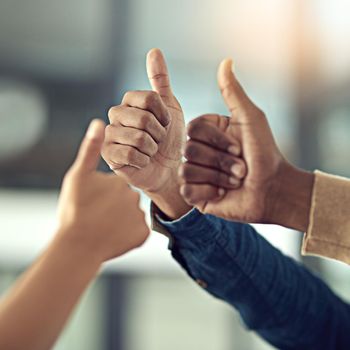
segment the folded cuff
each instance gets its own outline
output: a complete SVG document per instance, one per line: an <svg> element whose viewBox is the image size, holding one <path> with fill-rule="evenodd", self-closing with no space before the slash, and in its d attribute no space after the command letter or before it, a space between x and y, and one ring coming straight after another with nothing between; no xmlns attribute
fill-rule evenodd
<svg viewBox="0 0 350 350"><path fill-rule="evenodd" d="M302 253L304 255L311 255L315 256L324 257L341 261L347 264L350 264L350 247L345 247L339 246L339 244L322 240L315 238L307 238L307 235L305 235L303 240Z"/></svg>
<svg viewBox="0 0 350 350"><path fill-rule="evenodd" d="M156 231L162 233L169 237L178 237L191 239L200 238L202 241L207 235L211 240L213 237L213 233L217 231L217 227L214 227L211 222L207 217L211 215L204 215L194 208L186 214L180 218L176 220L172 221L168 221L162 218L162 214L159 210L154 203L151 204L152 228Z"/></svg>
<svg viewBox="0 0 350 350"><path fill-rule="evenodd" d="M315 171L315 182L313 191L308 230L305 234L302 249L302 254L322 256L338 260L350 264L350 180L345 178L331 175L319 171Z"/></svg>

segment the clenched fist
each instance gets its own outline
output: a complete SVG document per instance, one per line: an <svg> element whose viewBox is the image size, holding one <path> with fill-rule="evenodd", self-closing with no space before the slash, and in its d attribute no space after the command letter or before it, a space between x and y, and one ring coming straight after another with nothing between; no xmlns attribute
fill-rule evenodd
<svg viewBox="0 0 350 350"><path fill-rule="evenodd" d="M216 215L231 220L239 221L282 224L289 227L295 227L296 217L301 217L299 229L303 229L308 215L307 211L303 214L304 205L298 208L293 203L310 201L310 191L296 190L311 187L305 183L312 181L311 177L297 169L287 162L279 150L275 142L267 120L264 114L248 97L233 74L231 68L232 60L224 60L218 70L218 83L225 102L231 114L231 118L214 114L201 116L190 123L188 130L188 135L190 139L187 143L185 153L188 162L179 170L184 182L181 192L188 203L194 205L202 212ZM239 179L245 177L241 187L236 188ZM301 198L294 198L294 193L301 193ZM244 163L238 158L243 158Z"/></svg>
<svg viewBox="0 0 350 350"><path fill-rule="evenodd" d="M184 119L181 107L171 90L167 68L164 58L160 50L154 49L147 54L147 73L153 91L132 91L125 94L121 104L110 109L109 114L110 125L107 126L105 133L105 142L102 153L103 157L111 169L129 183L147 192L155 193L160 192L167 188L172 181L176 181L177 170L181 162L182 150L185 140Z"/></svg>
<svg viewBox="0 0 350 350"><path fill-rule="evenodd" d="M105 124L100 120L93 120L81 145L75 161L65 176L59 200L59 218L60 232L64 232L65 237L79 247L85 249L87 257L94 257L100 262L113 258L141 245L148 236L149 232L143 211L139 207L139 195L128 187L125 181L113 175L96 171L100 157L100 153L104 137Z"/></svg>

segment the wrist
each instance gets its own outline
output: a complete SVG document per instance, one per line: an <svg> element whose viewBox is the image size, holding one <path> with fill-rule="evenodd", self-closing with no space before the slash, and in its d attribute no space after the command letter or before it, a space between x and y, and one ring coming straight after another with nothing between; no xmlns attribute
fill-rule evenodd
<svg viewBox="0 0 350 350"><path fill-rule="evenodd" d="M280 225L303 232L306 232L309 224L309 220L314 182L314 174L297 168L286 162L284 162L281 167L279 172L278 179L276 179L274 188L271 192L271 208L267 222Z"/></svg>
<svg viewBox="0 0 350 350"><path fill-rule="evenodd" d="M54 239L50 245L56 249L62 250L63 254L62 255L68 260L72 257L76 263L82 263L85 267L98 270L100 266L104 260L100 255L95 242L91 242L86 235L80 228L76 227L67 227L62 226L58 230Z"/></svg>
<svg viewBox="0 0 350 350"><path fill-rule="evenodd" d="M145 191L146 194L163 213L169 218L173 220L177 219L189 212L193 208L186 203L180 193L180 187L179 178L177 174L177 169L173 169L171 176L169 176L166 182L156 191Z"/></svg>

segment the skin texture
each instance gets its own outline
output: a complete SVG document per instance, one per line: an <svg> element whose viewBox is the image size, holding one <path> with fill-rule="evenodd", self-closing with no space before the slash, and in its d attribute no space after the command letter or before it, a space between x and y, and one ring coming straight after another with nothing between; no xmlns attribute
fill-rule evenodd
<svg viewBox="0 0 350 350"><path fill-rule="evenodd" d="M110 125L106 127L106 135L102 153L104 159L112 170L119 176L123 178L130 184L143 190L168 218L175 219L188 212L192 207L186 203L180 194L180 186L178 171L182 161L183 150L186 139L184 117L182 109L171 88L167 66L162 52L158 49L153 49L147 54L146 67L152 91L131 91L126 93L120 105L112 107L109 112ZM236 181L233 187L239 186L240 182Z"/></svg>
<svg viewBox="0 0 350 350"><path fill-rule="evenodd" d="M52 242L45 251L23 275L0 303L0 348L11 350L44 350L52 348L65 323L82 294L93 279L104 261L118 256L141 245L148 236L149 232L144 216L138 205L139 195L131 190L122 179L109 175L98 173L96 169L100 158L100 151L104 136L104 125L102 121L94 120L91 125L81 145L77 158L65 177L59 201L59 228Z"/></svg>
<svg viewBox="0 0 350 350"><path fill-rule="evenodd" d="M146 65L147 73L152 90L148 91L131 91L126 93L120 105L112 107L109 112L110 125L106 126L105 141L102 152L102 156L112 170L130 184L143 190L159 207L166 215L172 218L178 218L192 208L183 199L179 192L178 169L182 161L182 155L185 142L185 127L183 111L172 91L166 63L162 52L158 49L153 49L147 54Z"/></svg>
<svg viewBox="0 0 350 350"><path fill-rule="evenodd" d="M176 173L181 160L185 136L184 116L180 105L171 90L167 69L164 58L159 50L151 50L147 56L147 72L153 91L130 91L125 94L120 105L111 108L109 112L110 125L106 127L106 140L103 148L102 155L112 170L131 184L147 192L158 192L163 190Z"/></svg>
<svg viewBox="0 0 350 350"><path fill-rule="evenodd" d="M273 223L302 230L307 229L313 183L313 175L295 168L284 159L275 142L265 115L248 97L232 72L232 60L224 60L221 64L218 71L218 81L221 93L232 117L226 117L215 114L204 115L192 121L188 127L188 133L189 139L184 152L187 162L179 169L179 174L183 181L180 192L188 203L197 207L201 212L215 215L230 220L246 222ZM235 173L237 177L245 177L242 186L235 189L228 185L230 179ZM244 158L246 167L233 159L233 155Z"/></svg>
<svg viewBox="0 0 350 350"><path fill-rule="evenodd" d="M85 244L88 248L93 250L101 262L114 258L143 243L149 234L149 230L145 223L144 213L138 206L140 195L132 191L124 180L112 174L107 174L96 171L100 157L101 145L104 140L104 125L99 120L96 124L98 128L98 136L87 137L83 141L75 162L65 177L59 201L59 207L58 211L61 227L78 233L74 234L81 244Z"/></svg>

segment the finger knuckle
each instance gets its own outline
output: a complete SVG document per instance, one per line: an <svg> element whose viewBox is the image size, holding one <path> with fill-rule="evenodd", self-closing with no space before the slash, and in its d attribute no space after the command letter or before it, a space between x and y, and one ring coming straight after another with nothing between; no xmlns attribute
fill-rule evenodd
<svg viewBox="0 0 350 350"><path fill-rule="evenodd" d="M219 145L221 144L221 140L222 140L220 136L218 135L211 135L208 137L208 141L212 144L215 145Z"/></svg>
<svg viewBox="0 0 350 350"><path fill-rule="evenodd" d="M158 132L159 132L160 137L161 139L166 137L167 135L167 131L164 127L160 127Z"/></svg>
<svg viewBox="0 0 350 350"><path fill-rule="evenodd" d="M112 106L108 111L108 117L111 122L113 121L117 118L119 109L119 106Z"/></svg>
<svg viewBox="0 0 350 350"><path fill-rule="evenodd" d="M144 101L147 106L151 106L155 104L158 100L158 95L157 93L153 91L149 91L145 96Z"/></svg>
<svg viewBox="0 0 350 350"><path fill-rule="evenodd" d="M186 163L181 167L181 176L186 179L190 179L192 174L192 168L190 164Z"/></svg>
<svg viewBox="0 0 350 350"><path fill-rule="evenodd" d="M185 148L185 152L184 153L186 158L189 159L193 159L197 157L198 155L198 151L196 146L192 141L188 142Z"/></svg>
<svg viewBox="0 0 350 350"><path fill-rule="evenodd" d="M145 147L147 143L146 136L143 132L137 132L134 137L134 140L136 147L142 148Z"/></svg>
<svg viewBox="0 0 350 350"><path fill-rule="evenodd" d="M149 144L151 145L150 148L150 152L151 156L155 156L153 155L157 154L158 150L159 150L158 145L154 142L153 141Z"/></svg>
<svg viewBox="0 0 350 350"><path fill-rule="evenodd" d="M187 128L187 132L188 136L192 137L196 136L201 129L202 127L200 122L197 120L190 122Z"/></svg>
<svg viewBox="0 0 350 350"><path fill-rule="evenodd" d="M114 127L110 124L106 126L105 131L105 140L108 141L112 140L113 139L113 135Z"/></svg>
<svg viewBox="0 0 350 350"><path fill-rule="evenodd" d="M123 101L128 101L132 100L135 94L134 91L128 91L124 93L123 97Z"/></svg>
<svg viewBox="0 0 350 350"><path fill-rule="evenodd" d="M216 157L217 166L221 169L229 169L231 167L232 163L232 162L229 158L220 156L216 156L215 159Z"/></svg>
<svg viewBox="0 0 350 350"><path fill-rule="evenodd" d="M150 121L150 115L145 112L141 114L139 118L139 127L143 129L147 128L148 125Z"/></svg>
<svg viewBox="0 0 350 350"><path fill-rule="evenodd" d="M128 147L125 151L125 155L128 161L134 161L136 157L136 152L133 147Z"/></svg>

